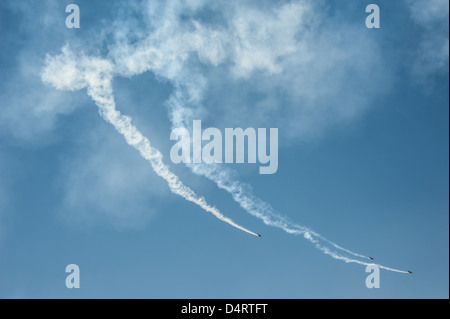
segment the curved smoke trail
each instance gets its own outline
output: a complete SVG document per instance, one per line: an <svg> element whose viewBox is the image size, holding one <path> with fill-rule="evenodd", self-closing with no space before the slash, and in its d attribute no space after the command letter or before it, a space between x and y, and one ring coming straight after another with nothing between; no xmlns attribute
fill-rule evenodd
<svg viewBox="0 0 450 319"><path fill-rule="evenodd" d="M109 61L100 59L82 57L81 59L76 59L66 46L63 50L62 55L54 57L47 56L46 67L42 75L42 80L53 85L59 89L76 90L87 86L87 93L98 106L100 114L104 120L113 125L116 130L123 136L128 144L138 150L143 158L149 161L155 173L164 179L172 192L199 206L206 211L212 214L220 220L236 228L255 236L259 235L237 224L230 219L224 216L219 210L214 207L209 205L204 198L196 195L192 189L182 183L176 175L164 164L162 155L159 150L151 146L150 142L131 122L131 118L122 114L116 109L111 82L112 82L113 65Z"/></svg>
<svg viewBox="0 0 450 319"><path fill-rule="evenodd" d="M224 190L230 194L235 202L237 202L246 212L262 221L268 226L279 228L289 234L294 235L301 235L312 244L317 249L336 260L368 266L374 264L345 256L334 251L320 242L324 242L339 250L355 257L366 259L370 259L369 257L352 251L337 244L305 226L292 222L274 210L272 206L261 199L252 194L251 187L241 182L236 178L237 174L232 170L220 164L186 164L194 174L203 176L214 182L219 188ZM183 84L190 89L177 88L168 102L173 127L183 127L189 130L189 123L192 123L192 116L199 112L194 108L201 109L199 93L201 89L194 90L191 88L206 81L200 80L197 76L193 82ZM408 274L407 271L400 270L378 264L379 267L389 271ZM189 94L194 91L196 94L195 98ZM189 104L193 109L184 106ZM192 103L192 101L197 101L197 103Z"/></svg>
<svg viewBox="0 0 450 319"><path fill-rule="evenodd" d="M230 193L233 198L245 211L261 220L267 225L281 229L287 233L294 235L301 235L319 250L337 260L343 261L347 263L354 263L367 266L374 263L365 262L355 259L349 258L331 250L327 247L320 244L321 240L346 253L360 258L369 259L369 257L354 252L340 246L324 237L318 233L304 226L293 223L286 218L275 212L271 205L254 196L246 185L232 178L232 173L225 168L218 165L190 164L189 166L194 173L205 177L216 183L218 187ZM400 270L381 265L377 265L381 268L390 271L402 273L409 273L406 271Z"/></svg>
<svg viewBox="0 0 450 319"><path fill-rule="evenodd" d="M312 244L320 251L336 260L368 266L374 264L345 256L334 251L320 242L324 242L345 253L363 259L370 259L369 257L352 251L337 244L326 238L320 234L304 226L292 222L274 210L271 205L252 194L251 187L243 183L238 180L234 171L220 164L206 164L202 163L196 164L186 164L194 174L203 176L214 182L219 188L227 191L238 204L249 214L261 220L264 224L281 229L287 233L293 235L301 235ZM178 85L175 91L167 102L173 127L183 127L189 131L189 124L192 122L194 114L200 113L203 88L199 85L207 82L198 75L195 77L190 77L180 76L179 81L182 79L186 81L182 85ZM389 271L408 274L408 271L400 270L378 264L379 267ZM188 104L191 108L184 106ZM195 96L191 95L194 91Z"/></svg>
<svg viewBox="0 0 450 319"><path fill-rule="evenodd" d="M175 90L168 102L170 117L173 127L189 127L194 117L200 115L203 108L201 104L207 84L206 79L190 70L186 62L195 53L201 63L215 66L231 61L232 70L236 76L246 77L254 70L262 70L272 73L281 72L281 67L277 61L305 46L307 42L300 42L299 47L295 46L298 30L303 30L306 34L310 28L304 26L307 19L303 19L310 9L311 1L295 1L289 4L284 4L267 15L255 11L253 18L257 17L261 24L256 29L264 29L268 39L263 36L254 38L249 30L255 30L246 25L246 20L239 16L233 17L229 24L229 29L213 29L195 21L185 29L178 15L183 11L183 2L172 0L166 9L152 16L156 28L145 38L132 44L126 43L119 43L112 47L107 60L91 59L84 59L85 65L80 67L73 58L66 58L70 55L64 48L62 56L49 58L42 79L58 88L73 90L88 87L88 93L96 103L103 118L114 126L125 138L127 143L139 150L142 156L148 160L157 174L165 179L173 192L198 205L218 218L237 228L254 235L256 234L234 223L179 181L178 177L173 174L162 161L161 153L150 146L150 142L131 124L130 118L121 114L116 110L111 86L112 74L129 77L151 71L160 78L168 81L174 86ZM291 222L277 213L270 205L253 195L247 186L231 176L230 172L224 166L198 164L188 166L196 174L204 176L216 183L218 187L230 193L233 198L245 211L261 220L267 225L281 229L289 234L301 235L319 250L337 260L364 265L373 264L344 256L332 250L321 242L326 243L338 250L358 258L369 258L338 245L306 227ZM408 272L379 265L382 269L404 273ZM271 43L280 34L278 45L267 45L264 41ZM252 58L251 52L261 52Z"/></svg>

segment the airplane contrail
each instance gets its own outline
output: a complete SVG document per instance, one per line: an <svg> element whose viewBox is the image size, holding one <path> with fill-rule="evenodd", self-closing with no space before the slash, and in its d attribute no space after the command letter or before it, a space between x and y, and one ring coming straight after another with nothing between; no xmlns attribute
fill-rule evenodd
<svg viewBox="0 0 450 319"><path fill-rule="evenodd" d="M173 128L182 127L188 129L189 125L197 114L201 113L202 108L201 103L207 81L202 75L192 73L183 67L186 57L186 52L195 51L189 43L191 37L197 39L191 35L180 37L181 33L176 35L180 38L177 49L170 46L170 51L165 51L166 43L158 43L146 42L133 48L127 47L125 51L126 55L113 56L114 60L126 70L124 74L130 76L150 71L174 83L175 90L167 102L169 111L169 115ZM373 263L364 262L341 255L320 244L319 240L327 243L336 249L358 258L371 259L367 256L357 253L336 244L309 228L291 222L274 211L272 207L246 190L243 183L231 178L225 167L216 165L194 164L188 164L193 173L204 176L214 182L220 188L230 193L233 198L245 211L263 221L266 225L279 228L290 234L297 235L302 235L319 250L337 260L364 265L368 265ZM382 269L403 273L407 272L380 265ZM212 36L203 32L204 42L208 42ZM209 62L214 65L217 61L213 59Z"/></svg>
<svg viewBox="0 0 450 319"><path fill-rule="evenodd" d="M327 243L336 249L358 258L373 260L373 258L352 251L337 244L318 233L305 226L292 222L274 210L272 206L261 199L252 194L251 188L234 177L236 174L231 169L227 168L220 164L190 163L192 164L186 164L194 174L203 176L214 182L219 188L228 192L232 197L245 211L261 220L268 226L279 228L289 234L296 235L304 235L307 240L314 244L316 248L336 259L365 265L369 264L340 255L319 244L319 240ZM188 126L193 120L192 116L197 113L193 108L201 108L200 102L202 89L199 84L205 83L206 80L199 79L199 74L195 78L183 76L181 73L179 79L186 79L184 85L192 89L188 90L182 90L180 86L176 88L168 102L171 122L174 128L179 127L183 127L189 130ZM382 266L383 269L394 271L403 272L403 271ZM190 92L195 92L196 97L194 98ZM191 88L198 86L197 91ZM195 103L189 103L189 101L198 101ZM191 108L184 106L189 104Z"/></svg>
<svg viewBox="0 0 450 319"><path fill-rule="evenodd" d="M319 241L313 238L310 233L306 232L304 234L305 239L309 241L319 250L337 260L341 260L347 263L354 263L366 266L372 265L376 265L380 268L388 271L407 274L409 274L412 272L397 269L389 267L379 264L372 263L359 261L360 260L353 259L340 255L337 253L332 251L327 247L320 245Z"/></svg>
<svg viewBox="0 0 450 319"><path fill-rule="evenodd" d="M220 220L234 227L252 235L260 237L260 235L249 230L237 224L229 218L224 216L218 209L208 204L204 198L199 196L191 189L182 183L178 177L164 164L161 152L155 148L151 146L149 139L143 136L141 132L131 123L131 118L120 113L116 108L111 82L113 65L108 61L99 59L86 59L85 57L81 59L81 65L79 65L67 48L63 48L63 55L55 58L48 56L46 61L47 65L42 75L43 81L52 84L57 88L61 89L65 88L71 90L79 89L85 86L89 95L99 108L99 112L103 119L114 126L114 127L125 139L128 144L138 150L143 158L149 161L156 174L164 179L172 192L197 205ZM61 75L66 77L63 79L59 76ZM64 57L67 61L61 61Z"/></svg>
<svg viewBox="0 0 450 319"><path fill-rule="evenodd" d="M289 234L296 235L301 235L319 250L333 258L348 263L354 263L367 266L375 263L365 262L345 256L331 250L327 247L320 244L321 240L346 253L355 257L367 259L371 259L370 257L359 254L340 246L324 237L318 233L304 226L293 223L284 217L275 212L271 205L254 196L242 183L232 178L230 172L225 168L218 165L192 164L188 165L195 174L203 176L216 183L218 187L230 193L232 197L245 211L261 220L268 226L279 228ZM403 273L410 273L407 271L401 270L377 264L382 269L394 272Z"/></svg>
<svg viewBox="0 0 450 319"><path fill-rule="evenodd" d="M248 43L242 39L230 37L230 34L243 34L233 29L229 30L215 30L195 22L189 31L184 30L177 20L175 11L169 10L167 17L161 15L161 27L153 31L142 41L132 44L118 44L108 53L108 59L94 65L90 63L84 67L84 73L81 77L78 70L70 70L75 61L58 61L58 57L50 60L55 68L51 74L44 72L43 80L51 83L57 88L65 88L71 90L87 87L89 96L95 101L103 118L114 126L125 138L128 144L136 148L151 164L156 173L167 181L172 191L201 207L227 223L252 235L258 235L236 224L224 216L215 208L208 205L204 198L199 197L189 188L181 183L177 176L173 174L163 162L161 153L150 146L150 142L131 124L131 119L116 110L111 84L113 74L129 77L149 71L173 84L175 90L168 102L173 127L188 127L197 111L202 110L201 102L207 82L198 72L192 72L186 64L191 54L196 53L201 63L216 66L228 61L235 65L239 58L239 54L242 50L241 43ZM247 189L245 184L231 177L224 166L199 165L188 165L194 173L204 176L216 183L218 187L230 193L234 200L247 212L261 220L268 226L276 227L290 234L301 235L323 253L337 260L364 265L374 264L343 256L321 243L326 243L338 250L358 258L372 259L366 256L354 252L338 245L306 227L291 222L286 218L279 215L271 206L255 196ZM295 6L283 6L279 14L288 13L295 9L299 12L303 12L302 2L298 2ZM271 67L272 63L252 65L258 69L267 69L271 72L276 69ZM409 272L379 265L381 269L402 273ZM274 60L283 56L286 52L282 50L274 52ZM52 81L58 72L63 74L56 81ZM106 67L107 71L95 70L99 66ZM301 19L291 27L298 28ZM252 67L242 70L251 73ZM183 86L187 92L179 91ZM279 20L284 21L280 15Z"/></svg>

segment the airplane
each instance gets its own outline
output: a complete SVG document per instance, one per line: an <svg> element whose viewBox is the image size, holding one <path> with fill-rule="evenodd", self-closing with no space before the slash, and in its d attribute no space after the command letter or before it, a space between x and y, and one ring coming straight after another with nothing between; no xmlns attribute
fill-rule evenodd
<svg viewBox="0 0 450 319"><path fill-rule="evenodd" d="M408 272L409 274L413 274L413 272L409 271Z"/></svg>
<svg viewBox="0 0 450 319"><path fill-rule="evenodd" d="M375 259L369 256L368 258L371 260L373 260Z"/></svg>
<svg viewBox="0 0 450 319"><path fill-rule="evenodd" d="M255 234L259 237L263 237L259 234Z"/></svg>

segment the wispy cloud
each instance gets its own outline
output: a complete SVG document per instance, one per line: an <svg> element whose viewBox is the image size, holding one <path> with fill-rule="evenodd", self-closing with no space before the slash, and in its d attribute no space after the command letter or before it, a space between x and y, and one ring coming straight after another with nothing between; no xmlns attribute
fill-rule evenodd
<svg viewBox="0 0 450 319"><path fill-rule="evenodd" d="M2 43L7 49L8 55L0 55L0 64L2 79L0 86L1 111L0 116L0 135L8 137L7 142L12 143L22 142L38 145L59 139L57 135L53 133L58 124L57 117L67 114L82 106L87 99L83 98L81 94L69 96L61 92L56 91L43 84L40 78L41 69L47 52L58 48L63 41L70 41L74 38L73 34L67 33L66 28L62 28L60 22L64 17L64 3L56 1L47 1L40 3L32 1L7 1L2 2L2 10L5 10L5 17L12 19L22 19L23 23L17 23L17 21L2 21L5 27L2 31Z"/></svg>
<svg viewBox="0 0 450 319"><path fill-rule="evenodd" d="M422 38L417 47L416 60L413 66L413 73L417 76L421 77L431 75L434 73L442 74L448 72L449 64L449 1L445 0L406 0L410 10L411 17L415 24L421 27L423 32Z"/></svg>
<svg viewBox="0 0 450 319"><path fill-rule="evenodd" d="M162 180L157 177L143 160L125 145L120 137L111 133L108 126L99 126L79 133L75 146L76 156L71 153L64 156L56 184L61 192L62 198L60 210L63 219L73 224L84 226L93 226L102 223L110 223L119 230L131 228L141 228L151 221L160 209L163 201L167 201L169 193Z"/></svg>

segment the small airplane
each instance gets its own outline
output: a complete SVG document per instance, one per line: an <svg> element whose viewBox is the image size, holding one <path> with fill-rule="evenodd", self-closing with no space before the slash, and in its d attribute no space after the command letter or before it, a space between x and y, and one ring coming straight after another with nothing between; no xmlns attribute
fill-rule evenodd
<svg viewBox="0 0 450 319"><path fill-rule="evenodd" d="M263 237L259 234L255 234L259 237Z"/></svg>
<svg viewBox="0 0 450 319"><path fill-rule="evenodd" d="M413 274L413 272L409 271L408 272L409 274Z"/></svg>
<svg viewBox="0 0 450 319"><path fill-rule="evenodd" d="M369 256L368 258L371 260L373 260L375 259Z"/></svg>

